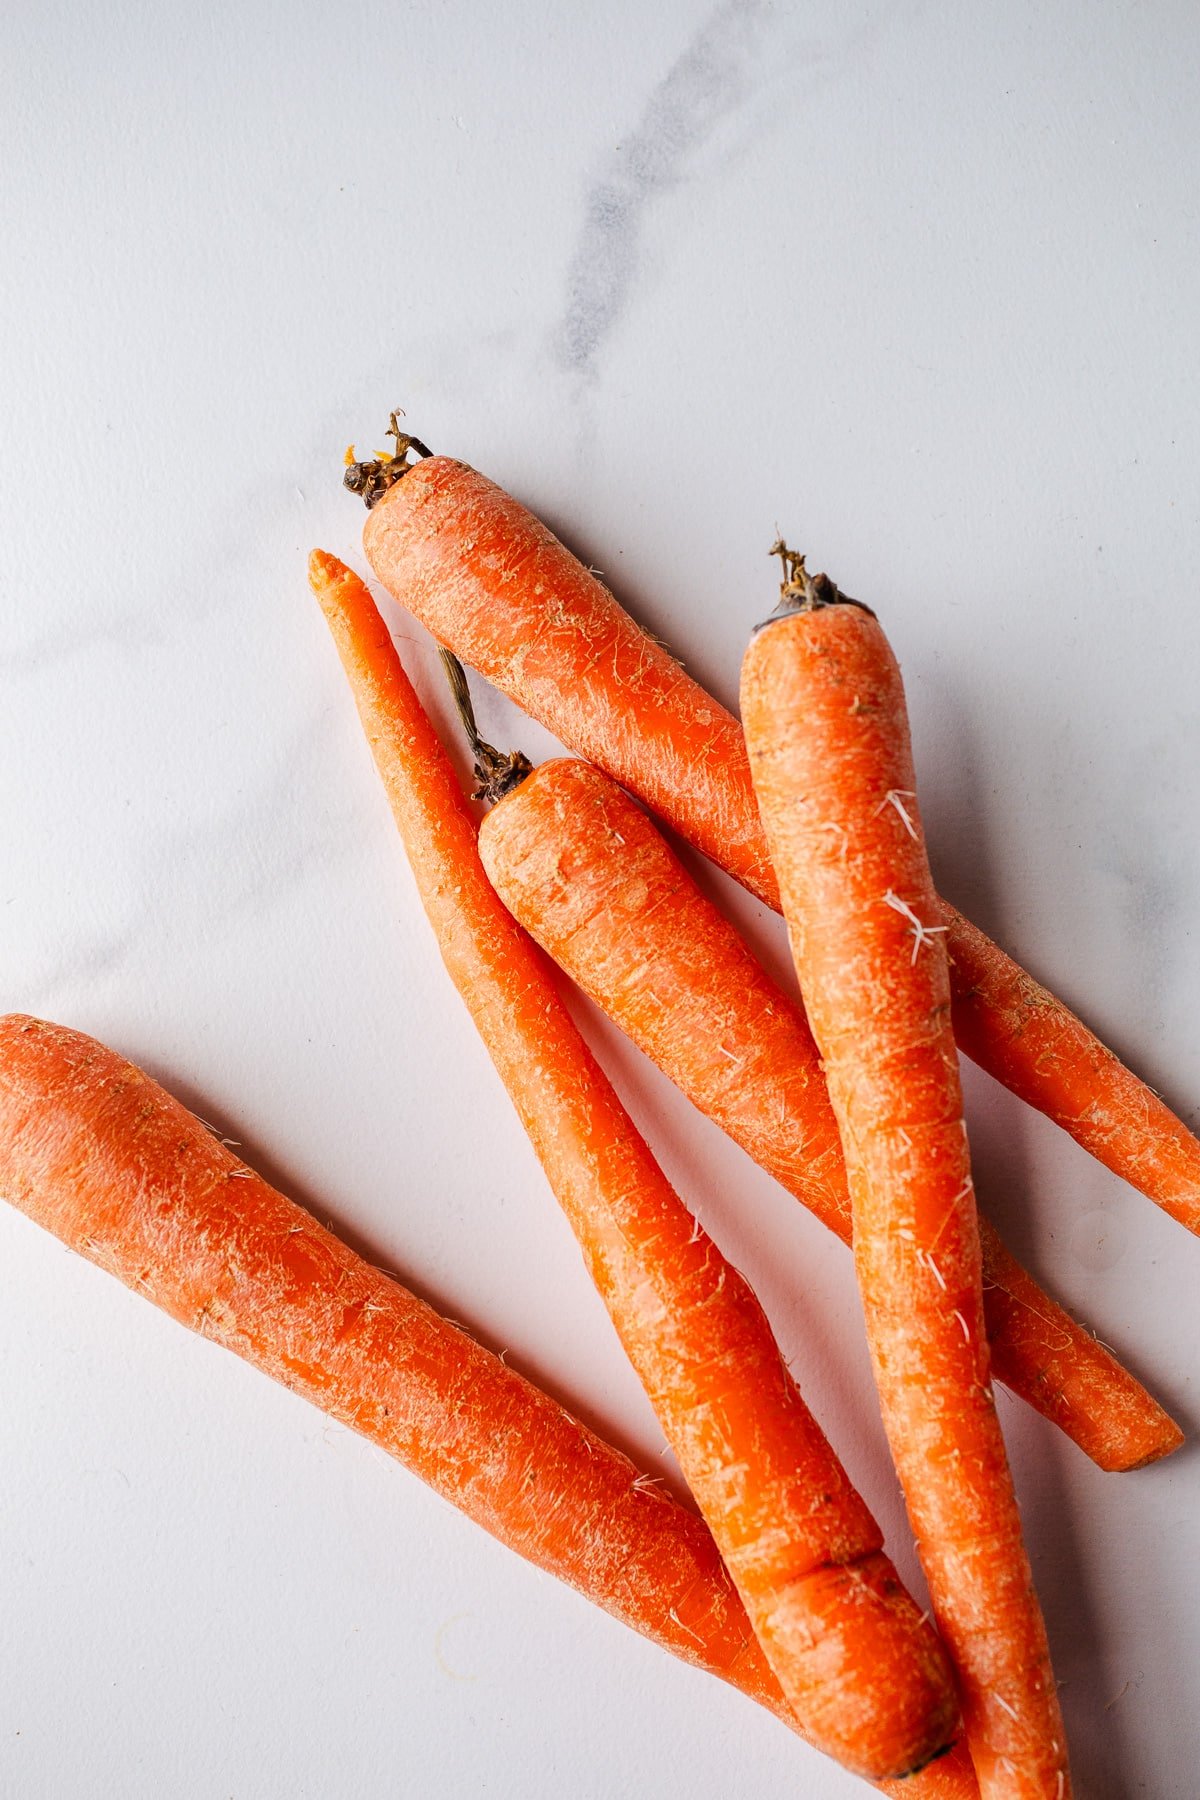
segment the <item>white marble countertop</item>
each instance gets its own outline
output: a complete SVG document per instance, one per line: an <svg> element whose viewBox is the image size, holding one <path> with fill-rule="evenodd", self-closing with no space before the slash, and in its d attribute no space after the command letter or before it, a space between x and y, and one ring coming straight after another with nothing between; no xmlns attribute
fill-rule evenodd
<svg viewBox="0 0 1200 1800"><path fill-rule="evenodd" d="M1200 857L1193 790L1200 736L1197 16L1190 6L757 4L441 5L55 5L4 19L3 532L0 752L0 1008L37 1011L105 1038L242 1141L248 1158L658 1470L663 1442L427 932L303 568L314 543L357 558L361 513L338 486L345 442L373 443L397 401L419 436L482 467L540 511L725 701L774 579L764 552L778 524L884 614L905 669L942 888L1068 998L1195 1124L1200 1120ZM169 1321L0 1207L0 1792L27 1800L399 1796L847 1796L864 1791L740 1697L656 1651L490 1542L365 1443ZM1002 1401L1083 1797L1193 1800L1200 1789L1200 1468L1193 1448L1148 1473L1105 1478L1039 1419ZM981 1189L1015 1246L1196 1430L1200 1244L973 1071L967 1079ZM669 1172L764 1298L807 1393L911 1574L914 1560L871 1395L849 1259L594 1018L594 1038ZM779 968L779 923L714 877L715 888ZM541 753L550 740L486 694L489 733ZM428 641L393 612L408 666L442 711Z"/></svg>

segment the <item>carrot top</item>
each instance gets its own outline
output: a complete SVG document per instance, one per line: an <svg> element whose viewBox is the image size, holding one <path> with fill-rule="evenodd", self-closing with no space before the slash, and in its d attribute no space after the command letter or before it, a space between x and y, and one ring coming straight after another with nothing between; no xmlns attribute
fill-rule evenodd
<svg viewBox="0 0 1200 1800"><path fill-rule="evenodd" d="M391 411L387 433L395 442L394 452L377 451L374 458L363 461L356 459L353 444L346 450L343 482L346 488L362 497L368 509L374 507L397 481L414 466L408 460L409 450L415 450L420 457L428 457L433 454L419 439L403 431L399 423L403 410L398 408Z"/></svg>

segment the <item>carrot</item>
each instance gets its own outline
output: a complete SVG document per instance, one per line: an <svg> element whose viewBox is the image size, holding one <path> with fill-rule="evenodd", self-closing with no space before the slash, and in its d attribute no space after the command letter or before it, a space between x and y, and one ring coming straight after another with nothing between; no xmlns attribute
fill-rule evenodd
<svg viewBox="0 0 1200 1800"><path fill-rule="evenodd" d="M795 1729L795 1723L704 1523L515 1369L354 1252L262 1179L147 1075L92 1038L26 1015L0 1017L0 1191L12 1205L181 1323L228 1348L387 1452L503 1544L679 1658L730 1683ZM912 1779L879 1784L894 1800L971 1800L978 1790L961 1747Z"/></svg>
<svg viewBox="0 0 1200 1800"><path fill-rule="evenodd" d="M472 468L442 456L406 466L402 455L392 463L354 465L373 473L352 478L374 503L363 530L366 553L381 584L445 644L552 730L565 745L601 767L762 900L779 910L779 892L756 806L743 737L737 721L627 616L614 597L524 507ZM943 929L951 963L955 1028L961 1048L986 1070L1068 1132L1090 1153L1194 1232L1200 1232L1200 1140L1066 1008L951 906L937 899L931 918Z"/></svg>
<svg viewBox="0 0 1200 1800"><path fill-rule="evenodd" d="M790 1715L705 1526L630 1462L502 1360L365 1261L264 1181L148 1076L88 1036L31 1017L0 1018L0 1190L14 1206L183 1324L228 1348L377 1444L518 1555L562 1579L629 1626L687 1661L722 1677L790 1723Z"/></svg>
<svg viewBox="0 0 1200 1800"><path fill-rule="evenodd" d="M851 1221L844 1157L818 1054L802 1008L770 979L727 918L706 898L643 810L603 773L576 759L559 758L542 765L494 807L480 826L480 854L491 881L520 924L575 983L674 1081L692 1102L848 1244ZM1104 1346L1043 1291L1005 1248L995 1228L980 1218L985 1274L984 1304L995 1374L1107 1469L1131 1469L1165 1456L1183 1441L1178 1426Z"/></svg>
<svg viewBox="0 0 1200 1800"><path fill-rule="evenodd" d="M364 584L330 556L314 551L309 575L335 638L428 915L449 973L470 1011L582 1248L586 1263L712 1531L772 1667L807 1736L850 1768L874 1777L903 1775L942 1750L955 1732L957 1704L940 1646L883 1553L881 1534L790 1379L764 1315L745 1280L730 1267L671 1188L570 1019L545 961L502 905L480 864L474 819Z"/></svg>
<svg viewBox="0 0 1200 1800"><path fill-rule="evenodd" d="M950 1002L949 970L921 826L903 690L897 665L876 617L785 552L792 562L780 612L753 638L742 665L742 709L756 791L779 882L796 966L842 1139L852 1199L855 1259L882 1414L939 1623L958 1667L968 1742L985 1800L1062 1799L1069 1787L1064 1734L1043 1620L1036 1600L991 1385L983 1306L980 1246Z"/></svg>

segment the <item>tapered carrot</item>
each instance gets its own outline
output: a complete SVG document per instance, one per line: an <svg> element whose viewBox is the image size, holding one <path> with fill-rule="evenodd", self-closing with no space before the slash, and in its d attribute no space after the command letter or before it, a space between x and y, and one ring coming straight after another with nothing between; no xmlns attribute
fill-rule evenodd
<svg viewBox="0 0 1200 1800"><path fill-rule="evenodd" d="M381 583L442 642L552 730L562 742L609 773L762 900L779 909L778 888L756 806L739 723L628 617L615 599L523 506L470 467L439 455L406 467L402 454L392 464L356 464L347 477L373 503L363 534L367 555ZM1194 1232L1200 1232L1200 1140L1060 1002L952 907L938 899L934 914L948 941L958 1041L975 1061L1073 1136L1084 1148Z"/></svg>
<svg viewBox="0 0 1200 1800"><path fill-rule="evenodd" d="M754 1296L674 1193L570 1019L543 958L503 907L479 861L476 824L370 596L361 582L332 557L314 551L309 574L335 639L425 907L449 973L469 1009L582 1247L586 1262L726 1562L769 1660L806 1734L847 1766L875 1777L903 1775L943 1749L955 1731L957 1706L940 1647L884 1555L878 1528L801 1399Z"/></svg>
<svg viewBox="0 0 1200 1800"><path fill-rule="evenodd" d="M818 1055L802 1007L771 980L727 918L704 896L644 811L601 771L570 757L544 763L496 805L480 826L480 853L490 879L519 922L555 961L697 1105L847 1243L852 1239L844 1156ZM1165 1455L1183 1442L1178 1426L1104 1346L1043 1291L1007 1251L993 1227L980 1218L985 1274L985 1311L996 1376L1061 1428L1104 1469L1133 1469Z"/></svg>
<svg viewBox="0 0 1200 1800"><path fill-rule="evenodd" d="M984 1800L1062 1799L1069 1789L1065 1739L1042 1617L1036 1600L991 1386L976 1213L950 1004L949 970L924 843L900 672L876 617L792 558L781 610L753 639L743 662L741 698L751 766L811 1026L822 1056L845 1154L852 1202L855 1257L881 1411L940 1626L957 1664L968 1740Z"/></svg>
<svg viewBox="0 0 1200 1800"><path fill-rule="evenodd" d="M772 1680L704 1528L620 1455L504 1362L364 1260L258 1176L153 1080L112 1051L79 1032L12 1014L0 1021L0 1192L6 1200L194 1331L218 1341L379 1445L518 1554L574 1585L627 1624L781 1711Z"/></svg>
<svg viewBox="0 0 1200 1800"><path fill-rule="evenodd" d="M676 1656L729 1682L789 1724L795 1724L706 1527L631 1462L514 1369L363 1259L260 1178L149 1077L102 1044L71 1030L26 1016L0 1018L0 1196L189 1328L222 1344L375 1443L504 1544ZM970 1800L978 1791L961 1748L908 1782L882 1784L882 1791L905 1800Z"/></svg>

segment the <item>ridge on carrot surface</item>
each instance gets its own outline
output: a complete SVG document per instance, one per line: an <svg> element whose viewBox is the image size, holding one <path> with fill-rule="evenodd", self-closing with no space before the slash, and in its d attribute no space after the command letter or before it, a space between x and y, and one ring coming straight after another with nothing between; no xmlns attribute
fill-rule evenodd
<svg viewBox="0 0 1200 1800"><path fill-rule="evenodd" d="M373 570L388 591L454 652L552 730L564 744L605 770L751 891L778 910L779 894L756 804L742 733L738 721L623 611L616 599L527 509L472 467L435 454L413 465L362 465L386 477L376 488L362 539ZM1200 1233L1200 1140L1070 1010L952 907L938 899L936 917L948 940L957 1040L970 1057L1192 1231Z"/></svg>
<svg viewBox="0 0 1200 1800"><path fill-rule="evenodd" d="M642 808L600 771L572 757L546 761L495 805L480 827L480 853L489 878L518 921L553 960L697 1105L847 1244L851 1238L850 1204L843 1153L818 1054L802 1007L772 981L733 926L698 887ZM1183 1441L1179 1428L1113 1355L1041 1289L1007 1251L994 1229L981 1217L985 1271L985 1309L996 1374L1106 1469L1133 1469L1167 1454Z"/></svg>
<svg viewBox="0 0 1200 1800"><path fill-rule="evenodd" d="M755 1297L671 1188L570 1018L545 961L499 900L480 863L475 820L365 585L331 557L314 552L309 574L334 638L446 967L474 1019L583 1251L585 1260L717 1542L776 1675L806 1734L847 1766L875 1777L904 1774L943 1749L954 1732L958 1706L940 1646L883 1554L877 1526L799 1395Z"/></svg>
<svg viewBox="0 0 1200 1800"><path fill-rule="evenodd" d="M742 709L756 792L779 882L797 974L826 1073L846 1159L852 1205L855 1261L882 1416L941 1630L956 1661L968 1741L984 1800L1065 1800L1070 1788L1063 1723L991 1385L975 1202L950 1004L949 970L925 848L901 674L878 620L780 545L787 569L780 612L753 637L742 664Z"/></svg>

